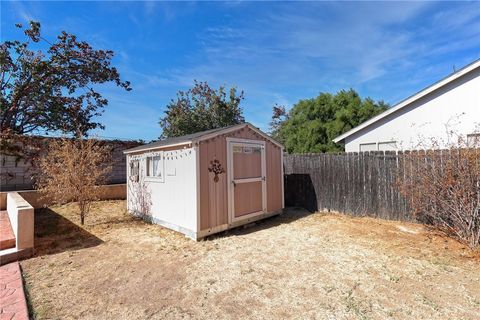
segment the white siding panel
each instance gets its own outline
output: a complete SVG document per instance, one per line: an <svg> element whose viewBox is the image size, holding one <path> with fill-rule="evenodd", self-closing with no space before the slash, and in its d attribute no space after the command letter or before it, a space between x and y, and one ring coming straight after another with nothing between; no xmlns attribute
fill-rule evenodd
<svg viewBox="0 0 480 320"><path fill-rule="evenodd" d="M357 152L361 149L359 144L377 142L397 141L396 148L386 146L382 146L382 150L412 149L416 149L420 140L428 140L433 137L446 143L448 138L446 126L460 134L465 135L478 131L480 123L480 68L471 72L427 95L413 102L409 105L361 130L345 139L345 152Z"/></svg>
<svg viewBox="0 0 480 320"><path fill-rule="evenodd" d="M164 151L163 155L167 174L164 177L164 181L160 180L156 181L152 179L145 179L146 163L146 157L150 154L147 152L141 155L141 168L140 179L144 181L151 198L151 206L150 213L155 221L182 232L187 231L191 236L197 232L197 193L196 172L197 168L196 161L196 150L193 148L186 148L176 150ZM133 211L132 197L129 197L128 204L129 211ZM129 193L133 192L132 182L128 180Z"/></svg>

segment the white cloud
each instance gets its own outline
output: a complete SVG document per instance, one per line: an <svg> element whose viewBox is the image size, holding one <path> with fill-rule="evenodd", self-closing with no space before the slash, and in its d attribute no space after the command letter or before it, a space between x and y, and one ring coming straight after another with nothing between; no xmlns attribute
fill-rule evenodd
<svg viewBox="0 0 480 320"><path fill-rule="evenodd" d="M22 2L18 1L14 1L10 3L13 5L14 10L19 17L24 21L22 22L28 22L33 20L33 21L37 20L31 12Z"/></svg>
<svg viewBox="0 0 480 320"><path fill-rule="evenodd" d="M283 94L282 89L302 88L304 92L323 90L336 90L347 87L362 87L372 85L383 77L392 80L392 76L403 72L403 78L407 77L409 68L415 68L419 61L432 61L432 56L450 54L477 46L480 34L476 25L480 23L477 14L469 14L450 26L458 29L455 34L459 38L446 40L445 34L451 35L445 27L437 24L439 20L450 19L463 12L480 8L478 3L457 13L457 7L450 7L432 17L431 11L436 12L435 4L426 2L364 3L341 3L282 4L275 7L269 15L242 20L233 20L223 25L215 25L200 31L199 39L203 50L195 55L190 64L170 71L169 76L183 86L190 85L193 79L206 80L240 86L255 101L264 100L266 91L271 98L270 106L274 104L276 95ZM385 98L396 96L393 91Z"/></svg>
<svg viewBox="0 0 480 320"><path fill-rule="evenodd" d="M134 99L126 99L121 95L111 101L111 105L120 106L108 110L104 118L106 123L115 123L115 128L109 128L109 134L140 136L133 124L148 118L149 124L141 130L159 131L156 119L161 115L161 109L178 90L192 86L194 79L207 81L214 86L223 85L230 86L234 85L246 92L244 105L246 118L265 130L271 114L271 107L276 103L290 106L301 98L313 97L321 91L333 92L345 88L352 87L375 98L395 102L449 73L453 64L461 68L475 52L480 58L480 3L443 4L426 2L366 2L234 3L215 3L215 18L208 22L195 16L197 8L205 4L187 3L149 2L139 3L97 4L110 15L125 14L124 19L134 31L134 36L114 40L108 36L108 30L85 31L89 20L81 16L66 17L58 22L72 30L83 30L82 38L99 47L112 48L117 54L115 63L124 78L132 81ZM185 45L182 38L166 45L173 50L175 63L150 61L151 56L142 52L156 52L164 43L151 41L157 29L167 30L171 26L181 29L182 18L192 28L196 42ZM16 12L25 19L31 15L33 4L16 3ZM164 53L159 59L169 59ZM188 52L181 51L186 47L190 48ZM226 9L217 11L218 6Z"/></svg>

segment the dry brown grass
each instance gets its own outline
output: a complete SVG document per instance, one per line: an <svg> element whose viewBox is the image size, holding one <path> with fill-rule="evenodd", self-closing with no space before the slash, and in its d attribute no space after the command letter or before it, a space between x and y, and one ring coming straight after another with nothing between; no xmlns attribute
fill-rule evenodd
<svg viewBox="0 0 480 320"><path fill-rule="evenodd" d="M37 256L21 263L34 312L38 318L53 319L175 319L180 318L223 319L258 318L373 319L480 319L480 255L453 240L425 229L420 225L330 214L309 214L302 210L291 209L281 216L272 218L247 228L240 228L197 243L159 226L146 224L125 214L125 202L98 202L92 208L95 212L84 228L79 228L74 204L37 214Z"/></svg>

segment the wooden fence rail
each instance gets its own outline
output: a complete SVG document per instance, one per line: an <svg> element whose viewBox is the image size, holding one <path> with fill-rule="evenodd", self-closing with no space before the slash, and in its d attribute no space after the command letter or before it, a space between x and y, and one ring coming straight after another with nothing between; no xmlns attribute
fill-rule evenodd
<svg viewBox="0 0 480 320"><path fill-rule="evenodd" d="M399 193L397 186L397 177L402 166L402 153L390 152L365 152L363 153L318 154L286 155L284 159L285 173L285 197L286 205L301 206L311 211L320 210L331 210L350 214L356 216L369 216L393 220L413 221L414 220L409 210L406 199Z"/></svg>

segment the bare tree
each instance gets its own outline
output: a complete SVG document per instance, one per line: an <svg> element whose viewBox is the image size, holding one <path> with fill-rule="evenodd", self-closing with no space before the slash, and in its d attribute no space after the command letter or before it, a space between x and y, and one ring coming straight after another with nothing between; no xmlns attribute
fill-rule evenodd
<svg viewBox="0 0 480 320"><path fill-rule="evenodd" d="M84 225L86 215L88 215L92 202L98 200L102 189L97 187L104 183L107 175L111 170L111 152L110 148L100 141L95 139L70 139L64 138L57 140L53 140L50 144L46 153L41 159L39 165L39 174L37 186L43 197L52 203L61 204L69 202L76 202L78 205L81 224Z"/></svg>
<svg viewBox="0 0 480 320"><path fill-rule="evenodd" d="M476 135L468 137L458 135L449 130L449 136L446 142L433 139L423 142L428 148L421 151L406 152L402 158L403 164L399 173L399 184L401 193L406 197L414 213L418 218L439 228L447 233L455 236L473 248L480 245L480 145Z"/></svg>

